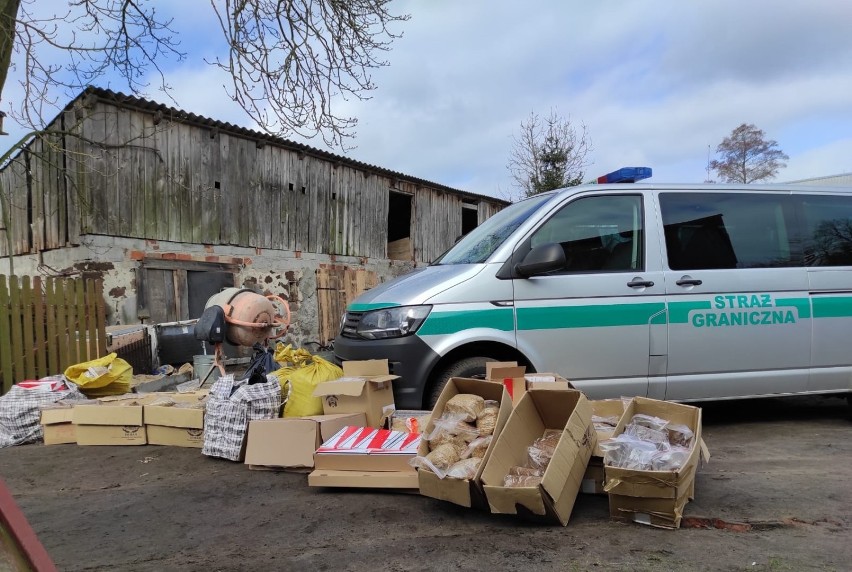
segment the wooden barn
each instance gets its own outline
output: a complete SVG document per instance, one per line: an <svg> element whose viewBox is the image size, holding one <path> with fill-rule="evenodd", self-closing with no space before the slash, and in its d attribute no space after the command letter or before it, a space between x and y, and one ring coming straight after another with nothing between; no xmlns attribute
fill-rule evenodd
<svg viewBox="0 0 852 572"><path fill-rule="evenodd" d="M94 275L103 278L111 323L170 322L198 317L208 297L224 286L243 286L289 297L294 313L293 342L315 340L322 344L334 337L343 306L362 290L433 260L454 242L508 203L501 200L463 191L146 100L90 86L66 106L44 132L2 166L0 180L0 270L21 275L63 276Z"/></svg>

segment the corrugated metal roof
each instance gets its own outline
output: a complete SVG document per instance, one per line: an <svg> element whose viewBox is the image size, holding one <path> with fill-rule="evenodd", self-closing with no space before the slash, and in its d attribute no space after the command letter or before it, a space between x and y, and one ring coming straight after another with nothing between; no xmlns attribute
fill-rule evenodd
<svg viewBox="0 0 852 572"><path fill-rule="evenodd" d="M154 114L160 113L167 118L206 128L216 128L221 132L281 147L314 157L383 175L398 180L426 186L443 191L459 195L465 198L483 200L507 206L509 201L457 189L359 161L282 138L229 123L216 120L149 100L93 86L89 86L64 108L69 111L76 103L84 98L94 98L109 104L145 111Z"/></svg>
<svg viewBox="0 0 852 572"><path fill-rule="evenodd" d="M852 173L845 173L843 174L833 175L790 181L789 184L802 184L822 186L852 186Z"/></svg>

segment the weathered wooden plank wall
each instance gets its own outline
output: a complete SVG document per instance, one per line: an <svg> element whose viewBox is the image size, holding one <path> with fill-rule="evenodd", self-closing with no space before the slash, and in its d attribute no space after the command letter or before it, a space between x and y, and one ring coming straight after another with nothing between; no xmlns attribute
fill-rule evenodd
<svg viewBox="0 0 852 572"><path fill-rule="evenodd" d="M461 232L462 200L459 195L411 183L396 181L377 173L271 144L184 122L178 117L154 117L150 112L84 100L80 108L63 113L61 120L67 129L80 134L84 139L67 136L48 142L36 141L29 155L32 193L27 194L26 159L23 155L0 172L0 182L10 195L14 223L6 230L0 222L0 255L6 255L5 233L10 232L15 253L25 253L79 243L79 235L87 233L189 243L218 244L386 259L390 188L412 196L411 235L415 260L428 262L447 249ZM478 213L480 223L501 207L481 200Z"/></svg>
<svg viewBox="0 0 852 572"><path fill-rule="evenodd" d="M341 317L347 305L363 292L374 287L378 284L378 277L375 272L362 269L345 268L337 266L323 266L316 270L319 332L319 343L324 347L337 336Z"/></svg>

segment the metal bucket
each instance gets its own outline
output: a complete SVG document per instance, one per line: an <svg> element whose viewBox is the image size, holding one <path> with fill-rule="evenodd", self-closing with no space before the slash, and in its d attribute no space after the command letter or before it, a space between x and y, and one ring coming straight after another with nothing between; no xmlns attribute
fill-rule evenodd
<svg viewBox="0 0 852 572"><path fill-rule="evenodd" d="M218 367L215 364L213 355L195 355L193 358L193 367L194 377L203 380L207 378L204 382L205 387L212 385L220 376L220 372ZM213 371L211 372L211 367Z"/></svg>

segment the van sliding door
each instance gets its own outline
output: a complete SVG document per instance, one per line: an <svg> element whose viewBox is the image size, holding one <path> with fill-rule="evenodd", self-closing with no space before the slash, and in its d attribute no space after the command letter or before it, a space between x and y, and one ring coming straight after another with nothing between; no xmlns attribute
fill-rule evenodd
<svg viewBox="0 0 852 572"><path fill-rule="evenodd" d="M659 196L663 224L668 269L664 272L669 320L669 347L666 399L683 400L780 394L805 391L807 387L812 323L806 270L802 267L792 198L788 193L754 192L661 192Z"/></svg>

